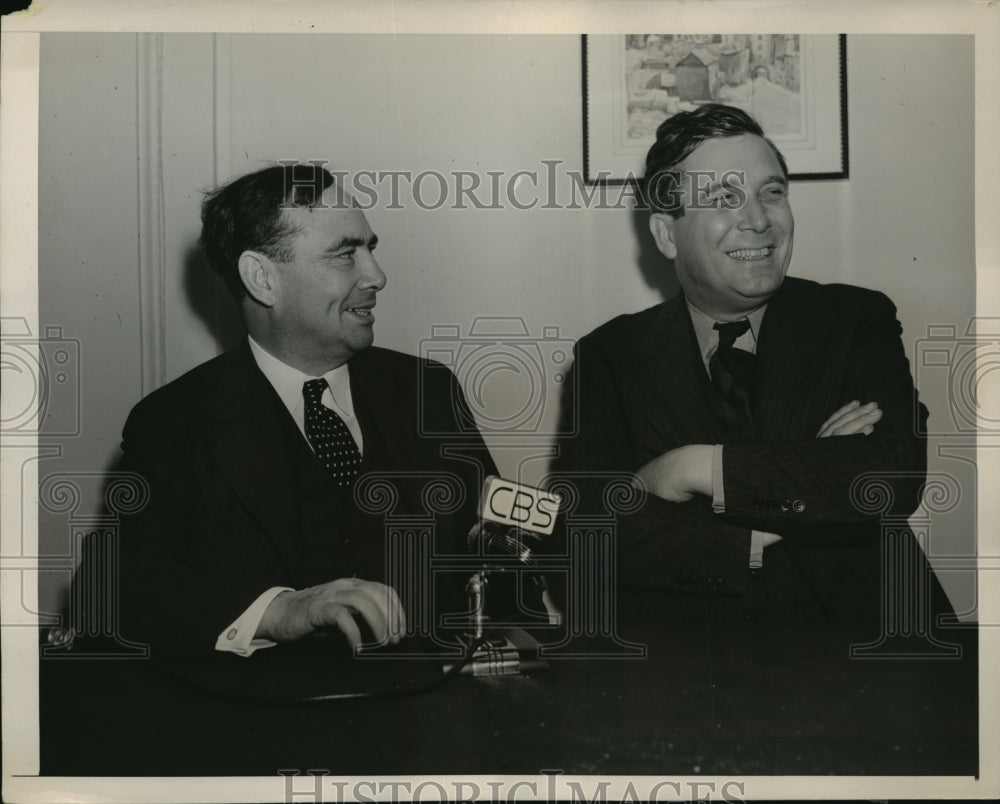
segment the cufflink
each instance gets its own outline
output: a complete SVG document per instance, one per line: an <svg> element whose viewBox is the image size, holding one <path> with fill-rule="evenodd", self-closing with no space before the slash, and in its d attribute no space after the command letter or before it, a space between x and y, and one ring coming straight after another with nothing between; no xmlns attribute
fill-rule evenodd
<svg viewBox="0 0 1000 804"><path fill-rule="evenodd" d="M226 638L231 641L235 639L239 631L235 628L231 628L226 634Z"/></svg>

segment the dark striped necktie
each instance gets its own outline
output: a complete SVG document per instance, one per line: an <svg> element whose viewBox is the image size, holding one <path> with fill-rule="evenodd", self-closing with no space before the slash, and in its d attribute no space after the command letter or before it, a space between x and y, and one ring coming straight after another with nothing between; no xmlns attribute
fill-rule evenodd
<svg viewBox="0 0 1000 804"><path fill-rule="evenodd" d="M709 362L709 370L716 398L713 408L728 438L751 438L753 433L752 418L756 362L755 355L733 346L734 342L750 328L748 319L733 322L717 323L713 326L719 333L719 345Z"/></svg>
<svg viewBox="0 0 1000 804"><path fill-rule="evenodd" d="M328 386L327 381L322 378L305 382L303 389L303 395L305 403L304 428L307 439L317 457L331 475L340 486L349 486L359 474L362 458L361 454L354 439L345 423L335 411L323 405L321 399Z"/></svg>

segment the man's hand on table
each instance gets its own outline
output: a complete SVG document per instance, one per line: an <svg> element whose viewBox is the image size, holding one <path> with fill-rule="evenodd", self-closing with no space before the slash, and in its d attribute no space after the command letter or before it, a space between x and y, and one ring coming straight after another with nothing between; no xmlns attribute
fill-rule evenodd
<svg viewBox="0 0 1000 804"><path fill-rule="evenodd" d="M398 643L406 631L405 613L395 590L381 583L354 578L343 578L328 583L296 591L285 591L278 595L267 608L256 631L256 637L281 642L298 640L320 629L335 627L343 633L352 648L362 645L362 635L354 615L360 616L370 629L379 644Z"/></svg>

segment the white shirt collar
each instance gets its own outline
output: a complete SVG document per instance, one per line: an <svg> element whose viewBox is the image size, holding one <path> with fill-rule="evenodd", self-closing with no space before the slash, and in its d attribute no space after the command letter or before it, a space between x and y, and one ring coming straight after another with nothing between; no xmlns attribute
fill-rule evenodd
<svg viewBox="0 0 1000 804"><path fill-rule="evenodd" d="M305 382L318 378L306 374L273 356L248 335L249 346L257 364L297 422L301 420L304 403L302 390ZM348 363L346 363L322 375L329 385L329 391L325 394L332 394L333 408L342 416L354 418Z"/></svg>
<svg viewBox="0 0 1000 804"><path fill-rule="evenodd" d="M708 364L718 345L718 331L713 328L717 321L706 314L685 299L698 343L700 353L707 368ZM767 305L766 304L745 316L750 325L749 330L737 339L734 345L738 348L756 355L758 336Z"/></svg>

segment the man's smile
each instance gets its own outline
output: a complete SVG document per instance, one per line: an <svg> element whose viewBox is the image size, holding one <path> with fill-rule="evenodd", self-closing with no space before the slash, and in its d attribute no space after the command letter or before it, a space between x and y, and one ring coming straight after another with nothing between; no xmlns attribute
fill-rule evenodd
<svg viewBox="0 0 1000 804"><path fill-rule="evenodd" d="M743 261L755 261L767 259L776 250L772 245L767 247L748 249L740 249L727 252L727 255L732 258Z"/></svg>
<svg viewBox="0 0 1000 804"><path fill-rule="evenodd" d="M369 304L361 305L346 308L347 311L364 320L369 321L373 319L373 309L375 305L373 302Z"/></svg>

